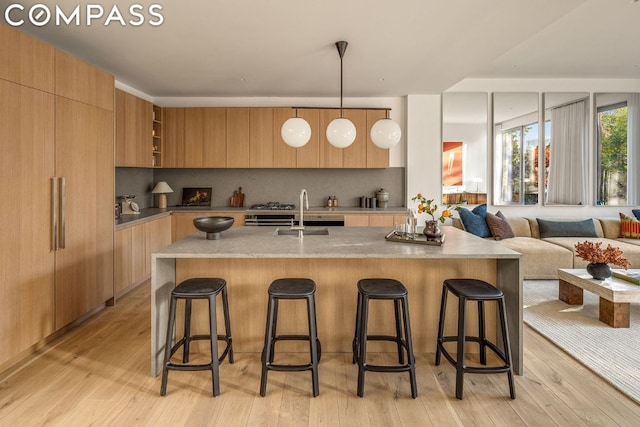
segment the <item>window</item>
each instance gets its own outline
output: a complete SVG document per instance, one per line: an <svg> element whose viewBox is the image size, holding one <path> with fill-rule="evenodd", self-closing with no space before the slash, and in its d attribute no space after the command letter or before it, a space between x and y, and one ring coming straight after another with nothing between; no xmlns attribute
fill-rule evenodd
<svg viewBox="0 0 640 427"><path fill-rule="evenodd" d="M499 204L514 204L535 205L538 201L538 180L537 176L538 156L538 122L503 130L497 135L497 151L501 153L500 195Z"/></svg>
<svg viewBox="0 0 640 427"><path fill-rule="evenodd" d="M627 174L628 140L627 136L628 126L628 116L627 101L620 103L598 107L597 112L597 189L596 200L598 205L627 205L628 200L627 193Z"/></svg>

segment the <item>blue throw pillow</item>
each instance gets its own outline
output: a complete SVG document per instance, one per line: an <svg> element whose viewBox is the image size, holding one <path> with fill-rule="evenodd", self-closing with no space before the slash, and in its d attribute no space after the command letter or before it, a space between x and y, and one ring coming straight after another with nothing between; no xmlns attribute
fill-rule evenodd
<svg viewBox="0 0 640 427"><path fill-rule="evenodd" d="M486 214L487 208L486 204L476 206L472 211L462 207L459 212L460 218L464 226L465 230L479 237L491 237L492 235L486 220Z"/></svg>
<svg viewBox="0 0 640 427"><path fill-rule="evenodd" d="M636 219L640 220L640 209L632 209L632 211L633 215L637 218Z"/></svg>
<svg viewBox="0 0 640 427"><path fill-rule="evenodd" d="M537 218L541 238L560 237L598 237L595 228L592 218L582 221L550 221Z"/></svg>

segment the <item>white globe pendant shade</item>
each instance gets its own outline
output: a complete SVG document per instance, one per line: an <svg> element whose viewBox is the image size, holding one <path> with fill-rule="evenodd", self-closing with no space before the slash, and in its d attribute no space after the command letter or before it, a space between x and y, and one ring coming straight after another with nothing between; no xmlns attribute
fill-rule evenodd
<svg viewBox="0 0 640 427"><path fill-rule="evenodd" d="M340 117L342 118L337 118L330 122L326 130L326 136L330 144L338 148L345 148L349 146L354 142L356 135L356 129L354 124L350 120Z"/></svg>
<svg viewBox="0 0 640 427"><path fill-rule="evenodd" d="M297 148L305 145L311 139L311 129L309 123L301 117L293 117L286 120L281 129L281 134L282 138L287 145Z"/></svg>
<svg viewBox="0 0 640 427"><path fill-rule="evenodd" d="M401 140L401 130L399 124L388 118L384 118L379 120L372 126L370 134L372 140L375 145L380 148L387 149L396 145Z"/></svg>

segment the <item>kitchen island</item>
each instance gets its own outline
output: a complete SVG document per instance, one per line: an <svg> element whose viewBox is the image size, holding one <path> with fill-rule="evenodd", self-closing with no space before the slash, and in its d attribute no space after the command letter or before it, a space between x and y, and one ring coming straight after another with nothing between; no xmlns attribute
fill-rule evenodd
<svg viewBox="0 0 640 427"><path fill-rule="evenodd" d="M261 352L263 344L267 305L267 288L273 280L283 277L309 277L317 283L316 297L318 332L324 352L350 352L354 332L357 289L357 280L369 277L386 277L399 280L407 287L415 353L435 352L442 283L446 278L469 277L484 280L501 289L505 295L514 369L516 373L522 374L522 282L519 253L452 227L442 227L446 237L443 246L435 246L385 241L388 227L329 227L329 235L307 235L301 239L291 235L277 235L276 227L237 227L223 232L221 240L206 240L204 233L197 232L152 254L151 331L151 372L153 376L160 374L165 343L170 292L176 284L189 277L223 277L228 285L234 352ZM306 333L306 307L293 301L284 301L290 303L279 319L278 333ZM392 333L394 326L392 305L384 306L384 302L376 302L370 311L370 330L375 333ZM206 331L206 305L196 307L194 303L194 328L202 327ZM490 303L487 308L488 337L496 339L495 307ZM445 334L456 330L457 319L450 315L445 325ZM469 307L468 321L472 331L477 321L474 304ZM380 343L370 351L393 351L393 347ZM449 297L452 314L457 301ZM297 351L309 351L298 343ZM468 351L477 351L477 346L471 345Z"/></svg>

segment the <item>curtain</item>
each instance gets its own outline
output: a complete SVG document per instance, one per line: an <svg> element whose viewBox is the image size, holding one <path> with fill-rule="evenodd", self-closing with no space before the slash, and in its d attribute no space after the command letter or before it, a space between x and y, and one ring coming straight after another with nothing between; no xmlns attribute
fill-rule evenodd
<svg viewBox="0 0 640 427"><path fill-rule="evenodd" d="M628 140L627 175L627 204L632 206L640 204L640 170L639 172L640 164L640 93L630 93L627 103L628 121L627 136Z"/></svg>
<svg viewBox="0 0 640 427"><path fill-rule="evenodd" d="M587 204L588 184L587 129L586 110L587 106L586 100L554 108L551 113L551 142L547 204L557 204L582 205Z"/></svg>

